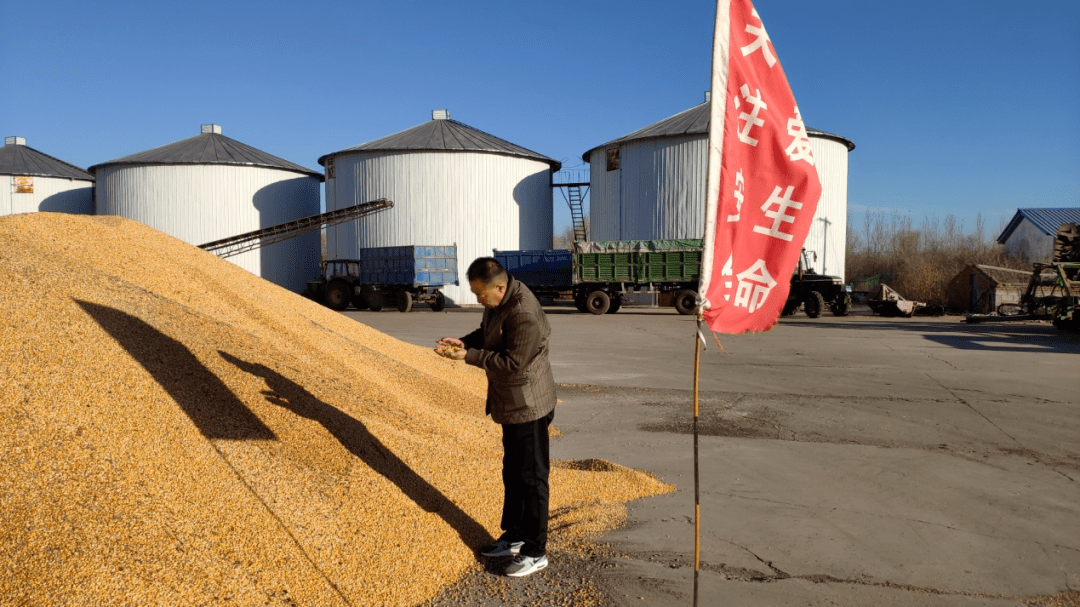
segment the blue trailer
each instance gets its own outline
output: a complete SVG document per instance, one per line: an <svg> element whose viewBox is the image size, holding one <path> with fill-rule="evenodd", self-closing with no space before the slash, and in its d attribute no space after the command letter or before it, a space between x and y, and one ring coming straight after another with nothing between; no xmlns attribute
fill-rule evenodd
<svg viewBox="0 0 1080 607"><path fill-rule="evenodd" d="M557 297L560 293L573 289L573 252L569 250L532 250L504 251L494 250L494 258L517 280L528 286L539 297Z"/></svg>
<svg viewBox="0 0 1080 607"><path fill-rule="evenodd" d="M344 310L351 304L357 309L379 311L388 303L395 305L401 313L410 311L415 303L427 303L434 312L445 308L445 297L440 288L448 284L458 285L456 246L397 246L360 249L357 259L336 259L323 261L320 279L308 283L305 295L335 310Z"/></svg>

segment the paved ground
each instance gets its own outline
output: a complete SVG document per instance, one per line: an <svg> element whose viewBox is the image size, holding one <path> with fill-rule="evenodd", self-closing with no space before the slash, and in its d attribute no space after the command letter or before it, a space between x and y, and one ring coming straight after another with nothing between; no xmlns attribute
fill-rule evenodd
<svg viewBox="0 0 1080 607"><path fill-rule="evenodd" d="M700 380L701 560L701 605L1017 605L1033 597L1080 591L1080 337L1042 324L963 324L958 317L894 319L855 315L848 317L786 318L770 333L721 337L723 352L711 341L702 356ZM667 310L633 310L598 317L552 306L552 363L562 399L554 423L564 432L551 449L558 459L601 458L652 472L679 487L675 493L632 503L628 525L605 536L614 552L589 559L554 556L552 568L524 581L496 577L493 569L476 573L437 604L520 604L528 600L579 605L586 595L598 605L689 605L693 587L693 468L691 435L694 320ZM347 315L406 341L428 346L441 336L461 336L479 325L479 311L452 310L437 314L419 307L414 313L349 311ZM1080 604L1079 594L1057 598L1059 604Z"/></svg>

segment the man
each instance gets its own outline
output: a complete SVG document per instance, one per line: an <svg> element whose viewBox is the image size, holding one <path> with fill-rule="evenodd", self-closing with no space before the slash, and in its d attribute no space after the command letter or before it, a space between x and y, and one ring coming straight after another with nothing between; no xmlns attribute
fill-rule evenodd
<svg viewBox="0 0 1080 607"><path fill-rule="evenodd" d="M523 577L548 567L546 551L549 491L549 452L548 427L553 418L556 401L555 385L548 358L549 323L537 299L527 287L510 276L494 258L479 258L468 267L467 276L471 290L485 309L480 328L459 340L447 337L438 341L436 351L444 357L463 361L486 370L488 381L486 412L502 427L504 500L501 526L503 533L496 542L481 549L481 554L488 557L516 556L505 570L507 576Z"/></svg>

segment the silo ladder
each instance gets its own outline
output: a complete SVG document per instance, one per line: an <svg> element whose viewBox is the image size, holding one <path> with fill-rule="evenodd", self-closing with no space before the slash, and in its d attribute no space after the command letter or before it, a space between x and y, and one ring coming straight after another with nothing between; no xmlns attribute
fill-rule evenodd
<svg viewBox="0 0 1080 607"><path fill-rule="evenodd" d="M583 200L582 185L576 184L571 184L567 186L568 203L570 208L574 231L576 241L583 241L587 240L587 236L583 213Z"/></svg>

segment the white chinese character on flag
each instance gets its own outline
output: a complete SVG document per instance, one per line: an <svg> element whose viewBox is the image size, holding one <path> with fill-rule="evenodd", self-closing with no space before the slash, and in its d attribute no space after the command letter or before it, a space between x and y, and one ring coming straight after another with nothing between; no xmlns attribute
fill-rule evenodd
<svg viewBox="0 0 1080 607"><path fill-rule="evenodd" d="M730 254L721 271L721 276L725 277L724 282L724 299L729 302L731 298L731 294L730 290L734 287L731 277L733 278L732 257Z"/></svg>
<svg viewBox="0 0 1080 607"><path fill-rule="evenodd" d="M744 201L744 194L743 194L745 183L742 173L741 168L736 175L736 178L735 182L736 188L732 193L736 200L736 213L727 215L727 221L732 222L738 221L740 218L741 208Z"/></svg>
<svg viewBox="0 0 1080 607"><path fill-rule="evenodd" d="M758 259L752 266L737 275L739 281L734 306L747 308L750 314L755 313L762 305L778 282L771 276L763 259Z"/></svg>
<svg viewBox="0 0 1080 607"><path fill-rule="evenodd" d="M763 22L760 26L755 26L747 23L744 30L754 36L756 40L745 46L741 47L741 52L744 57L752 53L757 50L761 51L769 67L772 68L777 61L771 50L769 45L770 39L764 27ZM752 9L752 16L757 19L761 24L761 21L756 9Z"/></svg>
<svg viewBox="0 0 1080 607"><path fill-rule="evenodd" d="M757 139L750 137L750 131L755 126L761 127L766 123L759 116L760 111L768 107L760 96L760 91L755 91L755 95L751 95L748 85L744 84L740 90L741 96L753 106L750 113L742 112L738 115L740 120L745 121L745 125L738 133L739 139L744 143L755 146L759 143ZM736 95L733 100L735 107L740 108L740 102Z"/></svg>
<svg viewBox="0 0 1080 607"><path fill-rule="evenodd" d="M785 152L792 161L804 160L812 166L814 165L814 159L810 148L810 144L806 130L798 107L796 105L795 110L795 116L787 120L787 133L794 138L785 150Z"/></svg>
<svg viewBox="0 0 1080 607"><path fill-rule="evenodd" d="M758 225L753 226L753 232L766 235L786 241L792 241L792 235L781 230L781 223L795 223L795 216L786 214L789 208L798 210L802 208L802 203L790 199L794 186L788 186L784 193L783 197L779 196L781 190L781 186L776 186L772 194L761 208L767 218L774 220L770 228ZM771 210L773 205L777 206L777 210Z"/></svg>

